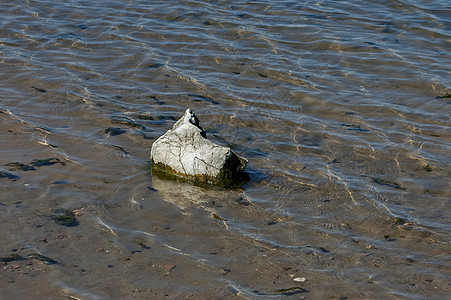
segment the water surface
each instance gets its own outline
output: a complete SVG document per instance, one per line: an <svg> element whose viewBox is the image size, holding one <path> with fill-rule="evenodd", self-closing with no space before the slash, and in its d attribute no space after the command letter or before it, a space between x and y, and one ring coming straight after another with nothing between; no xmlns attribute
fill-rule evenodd
<svg viewBox="0 0 451 300"><path fill-rule="evenodd" d="M450 108L451 7L447 1L236 1L70 1L59 3L46 1L7 1L0 6L0 210L2 240L0 254L4 264L0 279L1 294L6 298L99 299L234 299L294 298L321 299L442 299L451 293ZM188 107L194 110L211 140L230 147L250 161L247 168L252 180L241 188L231 190L211 189L155 178L149 173L149 152L153 141L166 132ZM74 212L77 222L69 228L55 222L54 214L57 209Z"/></svg>

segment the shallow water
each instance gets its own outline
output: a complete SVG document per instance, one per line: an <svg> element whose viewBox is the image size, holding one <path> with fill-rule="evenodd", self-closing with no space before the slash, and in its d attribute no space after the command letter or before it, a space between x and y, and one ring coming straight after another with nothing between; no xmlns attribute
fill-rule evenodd
<svg viewBox="0 0 451 300"><path fill-rule="evenodd" d="M371 298L398 299L441 299L451 293L450 109L451 99L450 80L451 8L447 1L378 1L374 2L292 1L134 1L74 1L59 3L47 1L4 2L0 11L0 212L2 241L0 251L3 262L0 279L1 298L101 299L262 298L352 299ZM195 111L210 140L230 146L247 159L251 182L235 190L208 189L151 177L148 158L152 142L172 126L188 107ZM52 216L58 208L75 212L76 226L67 227L57 224Z"/></svg>

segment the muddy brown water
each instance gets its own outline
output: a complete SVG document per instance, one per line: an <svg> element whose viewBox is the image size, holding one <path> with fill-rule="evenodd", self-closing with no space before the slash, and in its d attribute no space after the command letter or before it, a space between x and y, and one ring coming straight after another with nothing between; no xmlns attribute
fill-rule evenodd
<svg viewBox="0 0 451 300"><path fill-rule="evenodd" d="M450 91L451 7L447 1L202 1L71 1L59 3L46 1L2 1L0 16L0 299L443 299L451 294L451 170ZM210 140L230 147L249 160L250 182L237 189L208 189L190 184L159 179L150 175L149 154L152 142L172 126L188 107L195 111ZM77 220L64 226L54 215L66 213Z"/></svg>

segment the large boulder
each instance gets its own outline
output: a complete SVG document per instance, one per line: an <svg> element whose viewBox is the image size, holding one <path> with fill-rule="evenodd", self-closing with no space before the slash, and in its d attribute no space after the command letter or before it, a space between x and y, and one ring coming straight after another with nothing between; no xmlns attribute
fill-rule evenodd
<svg viewBox="0 0 451 300"><path fill-rule="evenodd" d="M199 124L199 121L191 109L187 109L183 117L174 124L173 128L168 131L154 142L151 148L151 153L152 171L158 175L163 175L167 177L180 177L193 180L199 183L205 183L219 185L229 185L240 179L248 160L235 154L230 148L215 144L206 138L206 133Z"/></svg>

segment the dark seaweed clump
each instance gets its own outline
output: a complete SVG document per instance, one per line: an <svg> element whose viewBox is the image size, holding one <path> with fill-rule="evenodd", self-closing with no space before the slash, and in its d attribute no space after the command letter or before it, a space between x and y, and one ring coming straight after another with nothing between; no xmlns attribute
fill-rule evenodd
<svg viewBox="0 0 451 300"><path fill-rule="evenodd" d="M401 185L395 182L378 178L373 177L371 178L376 184L388 186L392 188L401 190L405 190L405 188L401 187Z"/></svg>
<svg viewBox="0 0 451 300"><path fill-rule="evenodd" d="M25 171L29 171L36 170L36 167L50 166L59 163L65 166L65 162L62 161L57 158L48 158L46 159L35 159L30 162L31 163L25 164L18 162L12 162L5 165L6 166L10 167L9 170L12 171L18 170Z"/></svg>
<svg viewBox="0 0 451 300"><path fill-rule="evenodd" d="M20 178L20 177L8 172L5 172L1 171L0 174L0 178L7 178L13 181L14 181Z"/></svg>
<svg viewBox="0 0 451 300"><path fill-rule="evenodd" d="M367 132L370 130L366 129L362 129L360 125L348 124L344 124L344 123L340 125L344 127L348 129L346 130L351 130L363 132Z"/></svg>
<svg viewBox="0 0 451 300"><path fill-rule="evenodd" d="M8 169L10 170L13 171L19 170L24 171L36 170L32 165L20 163L18 162L12 162L7 164L4 166L12 167Z"/></svg>
<svg viewBox="0 0 451 300"><path fill-rule="evenodd" d="M70 227L77 226L79 223L75 216L75 215L72 211L68 210L55 210L53 217L52 215L52 220L59 225Z"/></svg>
<svg viewBox="0 0 451 300"><path fill-rule="evenodd" d="M106 129L105 128L105 133L110 135L111 136L115 136L128 132L124 129L123 129L115 127L110 127Z"/></svg>
<svg viewBox="0 0 451 300"><path fill-rule="evenodd" d="M0 262L6 262L4 263L15 261L26 260L29 258L35 259L39 260L48 265L57 264L59 263L53 259L49 257L36 252L31 252L33 253L28 254L26 258L17 253L13 253L9 255L5 256L0 256Z"/></svg>
<svg viewBox="0 0 451 300"><path fill-rule="evenodd" d="M58 158L49 158L47 159L34 159L30 164L35 167L50 166L59 163L63 165L65 165L65 162L60 161Z"/></svg>
<svg viewBox="0 0 451 300"><path fill-rule="evenodd" d="M47 256L45 256L39 253L35 252L33 253L28 254L28 257L37 259L37 260L41 261L46 264L49 265L55 264L59 264L58 262L51 258Z"/></svg>
<svg viewBox="0 0 451 300"><path fill-rule="evenodd" d="M301 293L306 293L310 291L306 289L301 287L295 286L292 287L279 289L277 290L269 291L265 292L256 290L253 291L255 294L264 296L265 295L277 295L277 294L286 296L290 296L295 295Z"/></svg>
<svg viewBox="0 0 451 300"><path fill-rule="evenodd" d="M22 260L22 258L19 254L15 253L13 253L7 256L0 256L0 262L9 262L18 260Z"/></svg>
<svg viewBox="0 0 451 300"><path fill-rule="evenodd" d="M447 93L436 97L436 99L440 99L451 98L451 93Z"/></svg>

